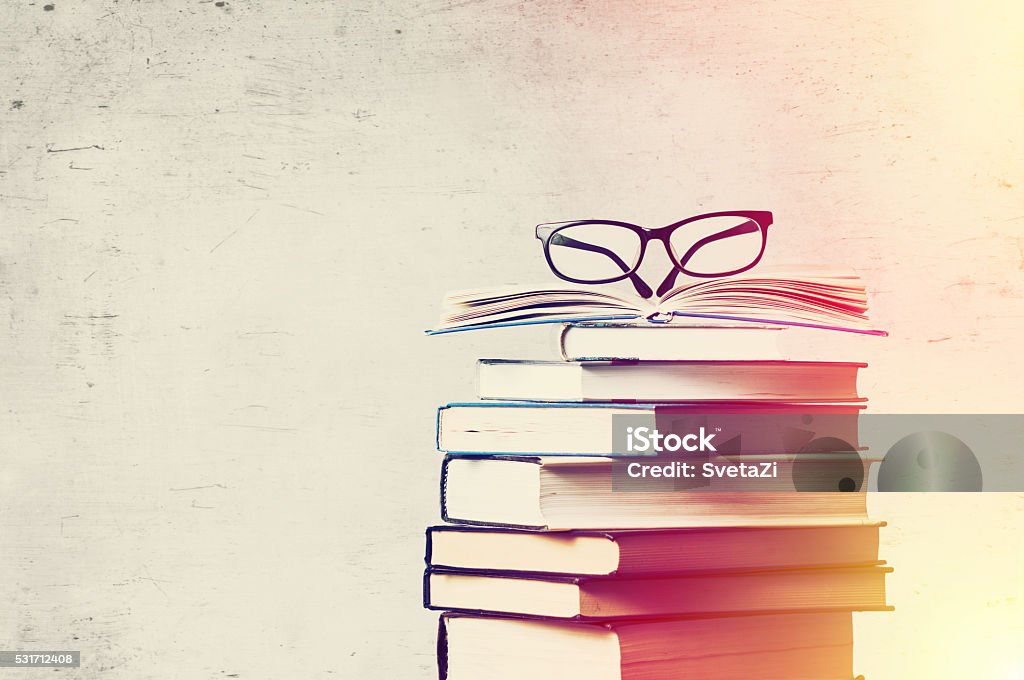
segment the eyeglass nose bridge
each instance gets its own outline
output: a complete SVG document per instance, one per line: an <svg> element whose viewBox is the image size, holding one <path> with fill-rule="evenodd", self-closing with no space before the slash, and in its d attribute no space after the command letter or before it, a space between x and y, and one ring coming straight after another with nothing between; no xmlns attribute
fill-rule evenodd
<svg viewBox="0 0 1024 680"><path fill-rule="evenodd" d="M646 231L646 246L652 241L660 241L664 248L666 256L672 265L669 271L655 290L655 294L660 297L673 287L679 275L685 273L679 263L677 258L673 252L670 239L673 232L682 225L671 225Z"/></svg>
<svg viewBox="0 0 1024 680"><path fill-rule="evenodd" d="M682 225L674 224L654 229L636 226L632 227L638 232L641 240L637 263L628 276L642 297L647 299L654 295L661 296L671 288L679 274L685 273L678 263L672 251L670 239L673 232ZM651 241L660 241L664 247L666 255L672 266L668 273L656 290L652 290L644 279L640 276L639 271L649 252L648 248Z"/></svg>

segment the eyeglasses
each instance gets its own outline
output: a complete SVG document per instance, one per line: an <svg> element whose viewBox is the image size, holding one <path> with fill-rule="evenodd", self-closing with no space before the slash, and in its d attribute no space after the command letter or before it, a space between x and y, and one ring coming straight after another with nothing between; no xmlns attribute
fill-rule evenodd
<svg viewBox="0 0 1024 680"><path fill-rule="evenodd" d="M772 213L765 211L733 211L701 214L655 230L624 222L607 220L584 220L541 224L536 227L536 235L543 245L545 257L552 272L561 279L576 283L599 284L629 279L642 297L649 298L655 293L637 274L650 240L661 240L674 267L656 290L660 297L674 286L679 273L702 278L723 277L747 271L759 262L765 250L768 228L772 223Z"/></svg>

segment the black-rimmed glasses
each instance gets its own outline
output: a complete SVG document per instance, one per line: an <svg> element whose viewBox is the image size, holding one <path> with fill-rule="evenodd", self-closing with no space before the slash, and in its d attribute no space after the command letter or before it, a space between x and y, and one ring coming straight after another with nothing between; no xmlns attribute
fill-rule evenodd
<svg viewBox="0 0 1024 680"><path fill-rule="evenodd" d="M766 244L768 227L772 224L772 213L765 211L733 211L702 214L654 230L624 222L608 220L584 220L541 224L536 227L536 236L542 242L546 259L552 272L560 278L574 283L599 284L629 279L642 297L649 298L655 293L637 274L650 240L661 240L674 267L658 287L657 295L661 296L674 286L679 273L702 278L714 278L737 274L752 268L761 260Z"/></svg>

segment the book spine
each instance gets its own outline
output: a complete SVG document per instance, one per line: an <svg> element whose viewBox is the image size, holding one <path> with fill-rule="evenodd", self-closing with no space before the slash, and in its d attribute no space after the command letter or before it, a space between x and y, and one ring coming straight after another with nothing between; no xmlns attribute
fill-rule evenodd
<svg viewBox="0 0 1024 680"><path fill-rule="evenodd" d="M442 417L442 412L448 408L447 406L438 406L435 418L435 446L436 450L441 451L441 439Z"/></svg>
<svg viewBox="0 0 1024 680"><path fill-rule="evenodd" d="M446 615L442 613L439 617L436 647L438 674L438 680L447 680L448 660L447 631L446 628Z"/></svg>
<svg viewBox="0 0 1024 680"><path fill-rule="evenodd" d="M572 361L567 352L565 343L567 335L572 326L569 324L563 324L560 330L558 340L558 348L561 356L564 361Z"/></svg>
<svg viewBox="0 0 1024 680"><path fill-rule="evenodd" d="M431 571L429 568L424 570L423 579L423 606L427 609L432 609L430 594L430 581Z"/></svg>
<svg viewBox="0 0 1024 680"><path fill-rule="evenodd" d="M452 457L446 455L442 463L440 481L440 512L442 520L446 522L451 522L456 521L449 517L447 510L446 494L447 490L447 483L448 465Z"/></svg>
<svg viewBox="0 0 1024 680"><path fill-rule="evenodd" d="M434 527L428 527L426 531L424 561L428 568L431 563L432 555L432 536L434 531Z"/></svg>

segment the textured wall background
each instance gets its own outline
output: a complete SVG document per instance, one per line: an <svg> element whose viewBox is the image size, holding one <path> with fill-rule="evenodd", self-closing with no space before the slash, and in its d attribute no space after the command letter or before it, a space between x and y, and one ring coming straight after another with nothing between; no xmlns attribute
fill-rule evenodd
<svg viewBox="0 0 1024 680"><path fill-rule="evenodd" d="M777 213L766 260L777 263L834 261L858 268L872 290L873 318L893 335L863 347L872 367L860 385L876 411L1021 411L1019 347L1024 336L1024 204L1021 194L1024 49L1018 35L1024 13L1016 3L723 3L247 2L243 0L160 3L54 0L0 5L0 497L0 648L81 649L87 665L67 678L296 677L427 678L433 675L434 616L419 610L423 527L436 520L438 456L431 451L434 406L472 396L474 357L551 354L550 335L535 329L431 339L422 338L446 289L547 278L531 228L537 222L594 216L658 225L705 209L768 208ZM858 670L872 678L1017 677L1022 626L1020 495L878 499L875 514L890 521L884 554L898 569L889 588L898 613L858 618ZM11 677L39 677L42 671L6 672Z"/></svg>

